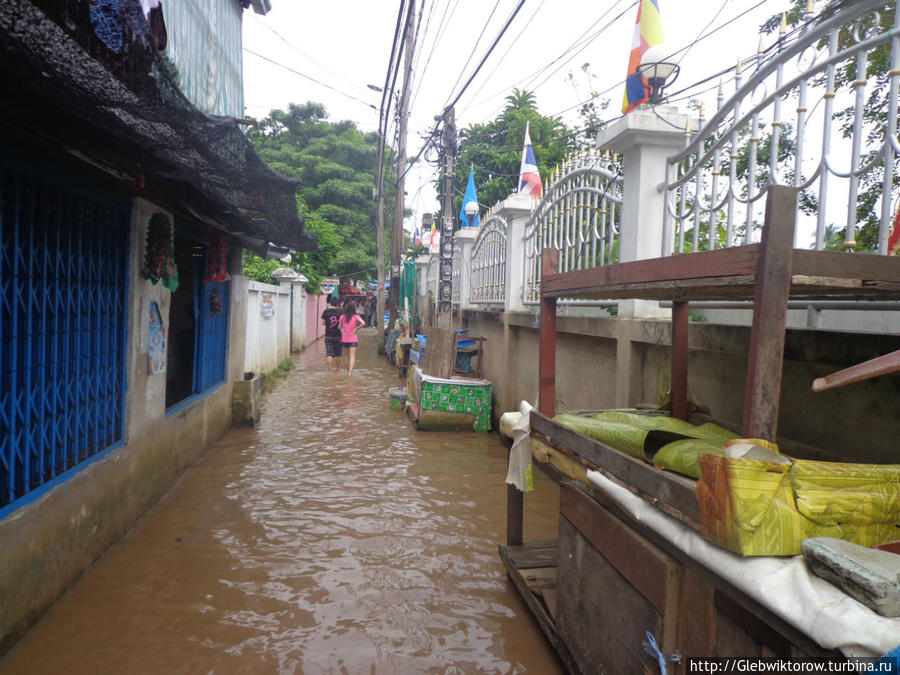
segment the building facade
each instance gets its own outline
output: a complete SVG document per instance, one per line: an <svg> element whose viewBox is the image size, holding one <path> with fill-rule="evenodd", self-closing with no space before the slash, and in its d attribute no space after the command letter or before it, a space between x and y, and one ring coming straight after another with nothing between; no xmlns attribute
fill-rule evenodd
<svg viewBox="0 0 900 675"><path fill-rule="evenodd" d="M247 280L240 273L244 247L264 255L272 247L308 250L315 245L296 213L295 183L270 171L253 151L234 118L242 116L240 18L250 2L182 0L165 3L166 16L136 0L93 2L0 2L0 64L9 93L0 104L0 498L0 653L7 649L79 575L135 522L230 424L232 383L243 376ZM268 4L254 0L253 8L264 13Z"/></svg>

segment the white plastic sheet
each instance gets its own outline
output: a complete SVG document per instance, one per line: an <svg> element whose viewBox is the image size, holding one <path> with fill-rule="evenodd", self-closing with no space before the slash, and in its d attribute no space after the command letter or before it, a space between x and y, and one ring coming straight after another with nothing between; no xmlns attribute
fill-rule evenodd
<svg viewBox="0 0 900 675"><path fill-rule="evenodd" d="M505 483L515 485L520 491L524 492L531 488L527 479L527 473L532 461L530 437L530 413L534 406L523 400L520 404L520 417L514 421L511 429L513 441L509 456L508 471Z"/></svg>
<svg viewBox="0 0 900 675"><path fill-rule="evenodd" d="M587 475L591 483L607 495L635 519L656 532L692 558L697 560L734 586L827 649L839 649L847 656L872 657L885 655L900 645L900 620L880 616L808 570L802 556L743 558L708 541L695 531L597 472L588 470Z"/></svg>

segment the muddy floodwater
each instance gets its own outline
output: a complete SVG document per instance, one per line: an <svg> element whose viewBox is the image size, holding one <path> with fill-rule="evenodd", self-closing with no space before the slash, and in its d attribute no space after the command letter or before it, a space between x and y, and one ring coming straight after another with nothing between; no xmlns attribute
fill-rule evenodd
<svg viewBox="0 0 900 675"><path fill-rule="evenodd" d="M229 431L146 515L84 575L0 661L0 673L563 673L554 652L506 576L496 551L506 529L506 451L496 434L416 432L403 414L389 410L388 387L398 383L396 370L374 351L374 331L364 328L355 374L328 375L321 340L294 360L295 368L264 397L260 426ZM559 491L536 471L536 491L526 496L525 539L556 536Z"/></svg>

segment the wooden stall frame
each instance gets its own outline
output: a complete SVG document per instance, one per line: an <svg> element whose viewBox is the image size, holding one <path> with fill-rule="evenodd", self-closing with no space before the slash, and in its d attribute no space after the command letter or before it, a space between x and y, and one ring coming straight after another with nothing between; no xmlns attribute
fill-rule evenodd
<svg viewBox="0 0 900 675"><path fill-rule="evenodd" d="M558 273L558 250L542 249L541 271L539 391L538 410L532 413L532 439L575 461L598 471L695 529L699 527L699 512L694 491L695 481L659 469L555 423L556 367L556 305L559 298L672 300L671 373L671 415L687 420L689 305L690 300L751 300L753 309L741 434L776 441L788 299L793 298L827 299L895 299L900 297L900 258L855 255L838 252L793 249L798 189L769 185L761 243ZM530 594L509 551L526 558L529 544L523 544L523 493L510 484L508 488L507 544L498 548L509 575L538 618L544 630L571 670L573 662L548 614ZM808 652L823 654L822 648L750 599L741 595L734 602ZM728 585L697 561L678 551L641 523L630 523L634 529L691 570L703 573L719 591L729 591ZM579 484L579 488L610 510L620 512L601 492Z"/></svg>

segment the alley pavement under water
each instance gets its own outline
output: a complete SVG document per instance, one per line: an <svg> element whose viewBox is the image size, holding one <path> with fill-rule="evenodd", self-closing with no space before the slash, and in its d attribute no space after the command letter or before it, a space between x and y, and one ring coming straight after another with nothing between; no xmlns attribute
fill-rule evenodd
<svg viewBox="0 0 900 675"><path fill-rule="evenodd" d="M294 359L295 368L264 397L261 422L256 429L233 429L217 442L119 542L110 548L0 661L1 673L563 673L554 652L506 576L496 551L506 532L506 452L497 434L417 432L403 413L389 410L388 387L398 384L396 369L375 352L375 330L364 328L354 376L328 374L321 340ZM525 540L555 536L558 516L558 488L536 473L536 492L526 495Z"/></svg>

